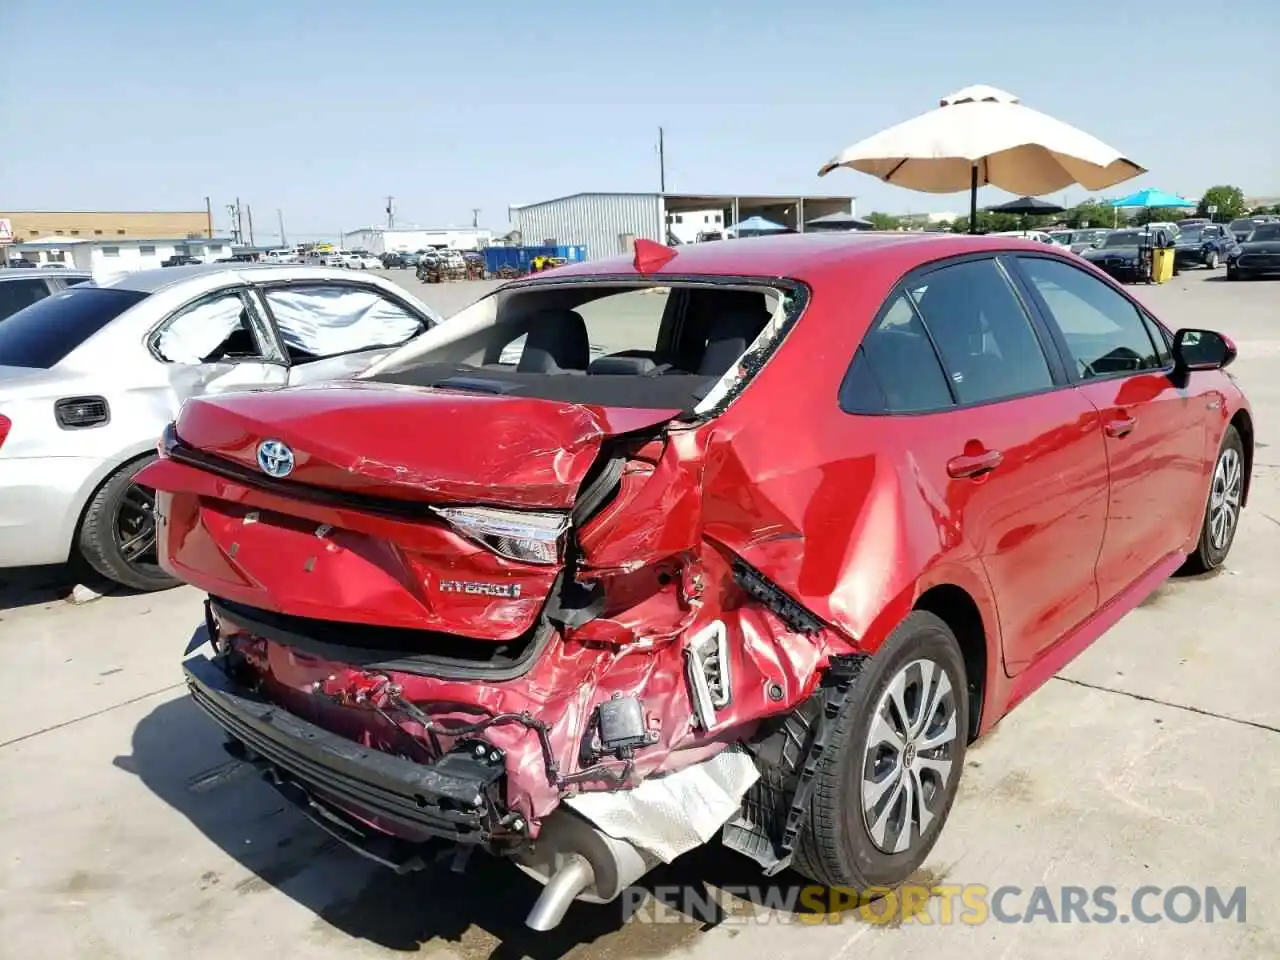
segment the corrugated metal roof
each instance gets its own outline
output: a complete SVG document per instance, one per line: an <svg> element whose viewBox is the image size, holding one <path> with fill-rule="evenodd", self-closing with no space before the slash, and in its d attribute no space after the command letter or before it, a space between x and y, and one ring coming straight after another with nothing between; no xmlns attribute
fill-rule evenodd
<svg viewBox="0 0 1280 960"><path fill-rule="evenodd" d="M511 204L511 211L525 210L535 207L579 198L596 197L637 197L660 198L667 201L705 201L731 203L734 199L761 202L772 202L781 203L799 200L837 202L857 199L856 195L765 194L735 193L657 192L580 192L564 196L523 204Z"/></svg>

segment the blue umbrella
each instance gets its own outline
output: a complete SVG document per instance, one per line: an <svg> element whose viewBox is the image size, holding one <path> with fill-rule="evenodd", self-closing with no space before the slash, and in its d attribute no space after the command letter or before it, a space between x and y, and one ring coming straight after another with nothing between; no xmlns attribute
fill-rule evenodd
<svg viewBox="0 0 1280 960"><path fill-rule="evenodd" d="M753 216L729 228L738 234L747 233L758 233L779 232L787 230L785 226L768 220L760 216Z"/></svg>
<svg viewBox="0 0 1280 960"><path fill-rule="evenodd" d="M1196 202L1153 188L1148 188L1110 202L1113 207L1174 208L1193 208L1197 206Z"/></svg>

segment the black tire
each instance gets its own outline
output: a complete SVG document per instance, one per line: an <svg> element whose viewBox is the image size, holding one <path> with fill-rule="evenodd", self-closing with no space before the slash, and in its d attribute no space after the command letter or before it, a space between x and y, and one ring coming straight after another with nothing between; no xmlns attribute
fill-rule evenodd
<svg viewBox="0 0 1280 960"><path fill-rule="evenodd" d="M120 524L124 522L126 531L142 534L145 524L132 525L135 507L147 499L154 499L154 493L133 483L133 477L156 458L151 454L125 464L107 478L86 507L78 533L78 547L80 555L95 571L107 579L139 591L149 592L167 589L178 585L180 581L166 573L158 564L155 555L154 519L150 519L152 547L132 558L128 553L130 541L119 535Z"/></svg>
<svg viewBox="0 0 1280 960"><path fill-rule="evenodd" d="M1206 255L1204 263L1206 268L1213 270L1217 268L1218 264L1218 254L1216 250L1211 250Z"/></svg>
<svg viewBox="0 0 1280 960"><path fill-rule="evenodd" d="M1240 274L1238 268L1235 264L1228 263L1226 271L1226 276L1228 280L1235 281L1240 279Z"/></svg>
<svg viewBox="0 0 1280 960"><path fill-rule="evenodd" d="M1228 426L1214 464L1197 546L1179 572L1190 574L1206 573L1221 566L1229 553L1239 526L1240 504L1246 478L1244 474L1246 461L1241 437L1234 426ZM1217 536L1214 528L1215 512L1215 499L1227 491L1220 491L1220 486L1229 486L1232 461L1238 471L1234 493L1235 499L1234 517L1227 528L1225 538ZM1220 470L1225 475L1220 479Z"/></svg>
<svg viewBox="0 0 1280 960"><path fill-rule="evenodd" d="M799 837L794 862L795 870L823 885L864 891L872 887L893 887L907 880L926 859L946 822L962 772L968 736L969 710L966 674L962 653L951 628L935 614L915 610L902 621L857 679L838 716L817 771L806 824ZM955 736L951 742L950 767L945 785L934 788L933 819L922 833L908 827L913 841L903 853L887 853L875 844L864 818L862 784L868 758L867 742L881 698L899 672L923 658L942 668L950 682L955 710ZM893 788L883 798L896 808Z"/></svg>

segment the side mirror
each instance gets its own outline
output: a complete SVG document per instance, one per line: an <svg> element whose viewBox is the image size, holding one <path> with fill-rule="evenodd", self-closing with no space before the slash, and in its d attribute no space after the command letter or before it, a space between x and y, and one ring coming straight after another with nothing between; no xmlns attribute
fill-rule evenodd
<svg viewBox="0 0 1280 960"><path fill-rule="evenodd" d="M1176 332L1172 349L1176 371L1184 372L1224 369L1237 358L1237 347L1228 337L1214 331L1184 328Z"/></svg>

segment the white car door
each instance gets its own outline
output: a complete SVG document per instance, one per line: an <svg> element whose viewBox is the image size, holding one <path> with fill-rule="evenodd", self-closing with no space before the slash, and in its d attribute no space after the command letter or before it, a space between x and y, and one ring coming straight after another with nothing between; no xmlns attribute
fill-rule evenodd
<svg viewBox="0 0 1280 960"><path fill-rule="evenodd" d="M149 339L149 346L154 355L175 368L171 376L187 395L282 387L288 383L288 370L261 316L244 288L238 287L214 292L178 310L158 326Z"/></svg>
<svg viewBox="0 0 1280 960"><path fill-rule="evenodd" d="M288 383L294 385L351 377L384 357L431 326L432 320L381 289L359 281L321 281L310 280L264 285L259 292L289 362Z"/></svg>

